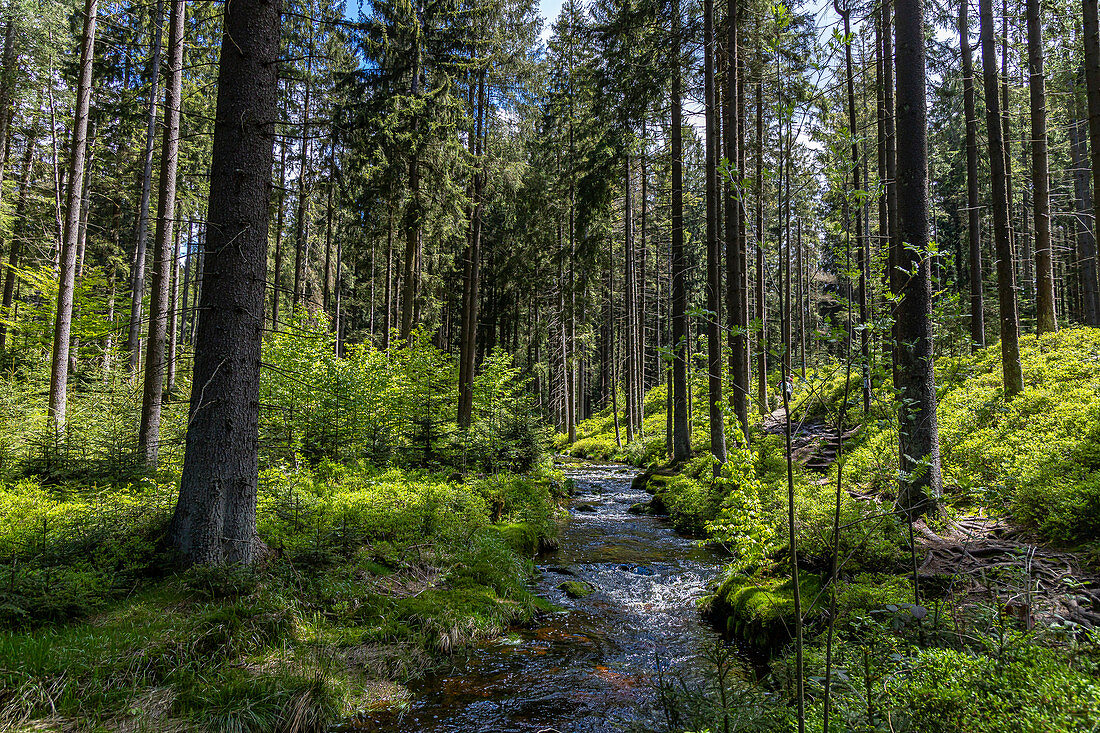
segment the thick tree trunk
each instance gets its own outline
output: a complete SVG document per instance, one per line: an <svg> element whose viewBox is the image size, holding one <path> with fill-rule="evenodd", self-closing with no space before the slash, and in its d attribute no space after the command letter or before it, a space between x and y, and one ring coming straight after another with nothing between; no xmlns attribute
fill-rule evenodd
<svg viewBox="0 0 1100 733"><path fill-rule="evenodd" d="M634 279L635 275L633 229L633 189L631 159L628 152L624 161L623 238L624 284L623 292L624 320L623 336L625 357L624 379L624 402L627 442L634 441L636 425L636 401L637 391L636 384L635 343L634 332L636 311L634 297Z"/></svg>
<svg viewBox="0 0 1100 733"><path fill-rule="evenodd" d="M1047 139L1047 109L1043 59L1042 21L1039 0L1027 0L1028 53L1030 76L1032 171L1034 194L1035 259L1037 279L1036 305L1037 309L1037 330L1039 334L1054 332L1058 329L1055 308L1054 291Z"/></svg>
<svg viewBox="0 0 1100 733"><path fill-rule="evenodd" d="M98 0L86 0L85 5L74 122L69 164L67 200L62 241L59 252L59 279L48 408L48 416L54 430L61 434L65 427L69 357L74 298L85 158L88 139L88 131Z"/></svg>
<svg viewBox="0 0 1100 733"><path fill-rule="evenodd" d="M1082 293L1090 301L1085 308L1086 320L1089 325L1100 326L1100 291L1097 284L1098 263L1097 251L1100 240L1100 25L1097 0L1083 0L1084 38L1089 140L1093 185L1093 246L1089 254L1081 253L1081 273L1085 283ZM1092 297L1088 298L1090 289Z"/></svg>
<svg viewBox="0 0 1100 733"><path fill-rule="evenodd" d="M998 297L1000 312L1000 330L1005 396L1010 398L1022 391L1023 383L1019 349L1019 324L1017 310L1015 273L1012 252L1005 162L1007 158L1002 134L1001 113L997 92L997 73L991 0L979 0L983 71L986 96L994 232L997 260Z"/></svg>
<svg viewBox="0 0 1100 733"><path fill-rule="evenodd" d="M936 394L933 367L933 342L931 312L931 283L928 252L929 239L926 73L923 0L898 0L896 14L897 52L897 188L899 236L904 245L898 249L898 265L911 275L903 282L897 307L897 375L900 379L899 452L902 479L898 497L898 507L911 518L935 511L942 488Z"/></svg>
<svg viewBox="0 0 1100 733"><path fill-rule="evenodd" d="M718 225L718 186L717 169L719 149L719 115L715 77L715 41L713 0L704 0L704 76L705 98L705 136L706 270L708 397L708 406L711 452L719 463L725 462L726 458L722 388L722 371L723 359L720 329L721 273Z"/></svg>
<svg viewBox="0 0 1100 733"><path fill-rule="evenodd" d="M968 12L969 0L960 0L960 13L959 26L962 61L966 134L967 178L967 201L969 256L970 323L972 349L985 348L984 306L980 228L981 224L978 172L977 120L975 106L974 74Z"/></svg>
<svg viewBox="0 0 1100 733"><path fill-rule="evenodd" d="M138 440L138 447L148 467L154 467L158 460L160 419L166 373L165 366L169 303L172 274L175 264L172 254L180 128L184 34L185 30L185 0L171 0L169 32L169 63L165 100L165 126L163 138L149 313L149 327L146 348L143 398ZM263 260L266 275L266 243Z"/></svg>
<svg viewBox="0 0 1100 733"><path fill-rule="evenodd" d="M672 72L671 127L671 163L672 167L671 202L672 334L673 361L672 372L673 443L671 452L674 461L686 460L691 453L689 415L688 417L687 350L688 325L687 314L687 265L683 234L682 85L681 55L682 51L680 5L679 0L672 0L672 40L676 49L676 63Z"/></svg>
<svg viewBox="0 0 1100 733"><path fill-rule="evenodd" d="M156 8L154 41L151 56L151 70L149 108L146 125L141 196L136 227L134 256L131 265L131 304L126 349L129 353L129 364L131 375L136 376L140 360L140 342L143 319L143 307L149 210L152 186L152 170L156 136L156 125L159 99L160 68L162 52L163 20L163 0L158 0Z"/></svg>
<svg viewBox="0 0 1100 733"><path fill-rule="evenodd" d="M262 549L255 525L258 466L259 387L268 225L276 114L278 61L280 57L280 0L238 0L225 6L225 20L220 59L205 247L206 255L198 331L195 344L193 386L180 495L167 537L185 563L251 563Z"/></svg>

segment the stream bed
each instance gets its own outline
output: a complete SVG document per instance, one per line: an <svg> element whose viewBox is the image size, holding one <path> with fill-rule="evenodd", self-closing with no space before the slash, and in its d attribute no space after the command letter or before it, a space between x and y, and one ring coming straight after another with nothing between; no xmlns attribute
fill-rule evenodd
<svg viewBox="0 0 1100 733"><path fill-rule="evenodd" d="M356 729L381 732L470 733L536 732L581 733L623 730L657 720L655 677L659 658L662 669L684 671L689 675L702 645L717 636L698 615L697 602L723 565L722 557L679 535L663 518L628 513L631 506L650 497L630 487L637 470L621 466L587 466L564 471L575 482L570 521L559 536L560 549L537 559L537 593L566 610L543 617L530 628L518 628L493 641L480 644L455 657L453 664L411 685L412 698L405 709L372 713L357 721ZM595 590L584 598L570 599L558 586L567 580L587 583Z"/></svg>

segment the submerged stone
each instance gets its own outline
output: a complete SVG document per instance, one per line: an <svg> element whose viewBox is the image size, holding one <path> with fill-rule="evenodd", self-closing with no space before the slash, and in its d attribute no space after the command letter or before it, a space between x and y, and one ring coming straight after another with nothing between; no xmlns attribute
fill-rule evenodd
<svg viewBox="0 0 1100 733"><path fill-rule="evenodd" d="M586 597L594 592L594 587L589 583L582 581L564 581L555 587L564 592L567 597L574 599L580 599Z"/></svg>

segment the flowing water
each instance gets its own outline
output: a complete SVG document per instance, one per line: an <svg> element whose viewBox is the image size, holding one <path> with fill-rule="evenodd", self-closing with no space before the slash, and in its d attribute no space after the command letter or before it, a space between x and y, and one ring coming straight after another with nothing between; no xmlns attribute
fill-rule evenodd
<svg viewBox="0 0 1100 733"><path fill-rule="evenodd" d="M407 709L367 715L356 727L370 731L444 733L496 733L530 731L577 733L615 731L656 718L655 679L658 658L663 669L691 670L702 645L715 636L697 612L697 601L722 565L721 557L680 536L662 518L629 514L629 507L650 497L630 487L636 471L615 465L566 470L577 488L571 504L571 520L560 536L560 550L538 560L537 593L567 610L546 616L531 627L516 629L499 639L476 646L447 668L411 686L412 698ZM573 601L558 586L565 581L585 581L595 589L591 595Z"/></svg>

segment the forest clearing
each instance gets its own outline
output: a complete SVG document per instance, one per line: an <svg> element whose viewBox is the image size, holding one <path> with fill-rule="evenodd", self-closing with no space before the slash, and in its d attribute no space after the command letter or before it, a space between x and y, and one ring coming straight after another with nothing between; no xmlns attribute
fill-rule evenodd
<svg viewBox="0 0 1100 733"><path fill-rule="evenodd" d="M729 733L736 731L967 733L1100 732L1100 15L1097 0L779 0L369 0L0 1L0 730L19 732Z"/></svg>

